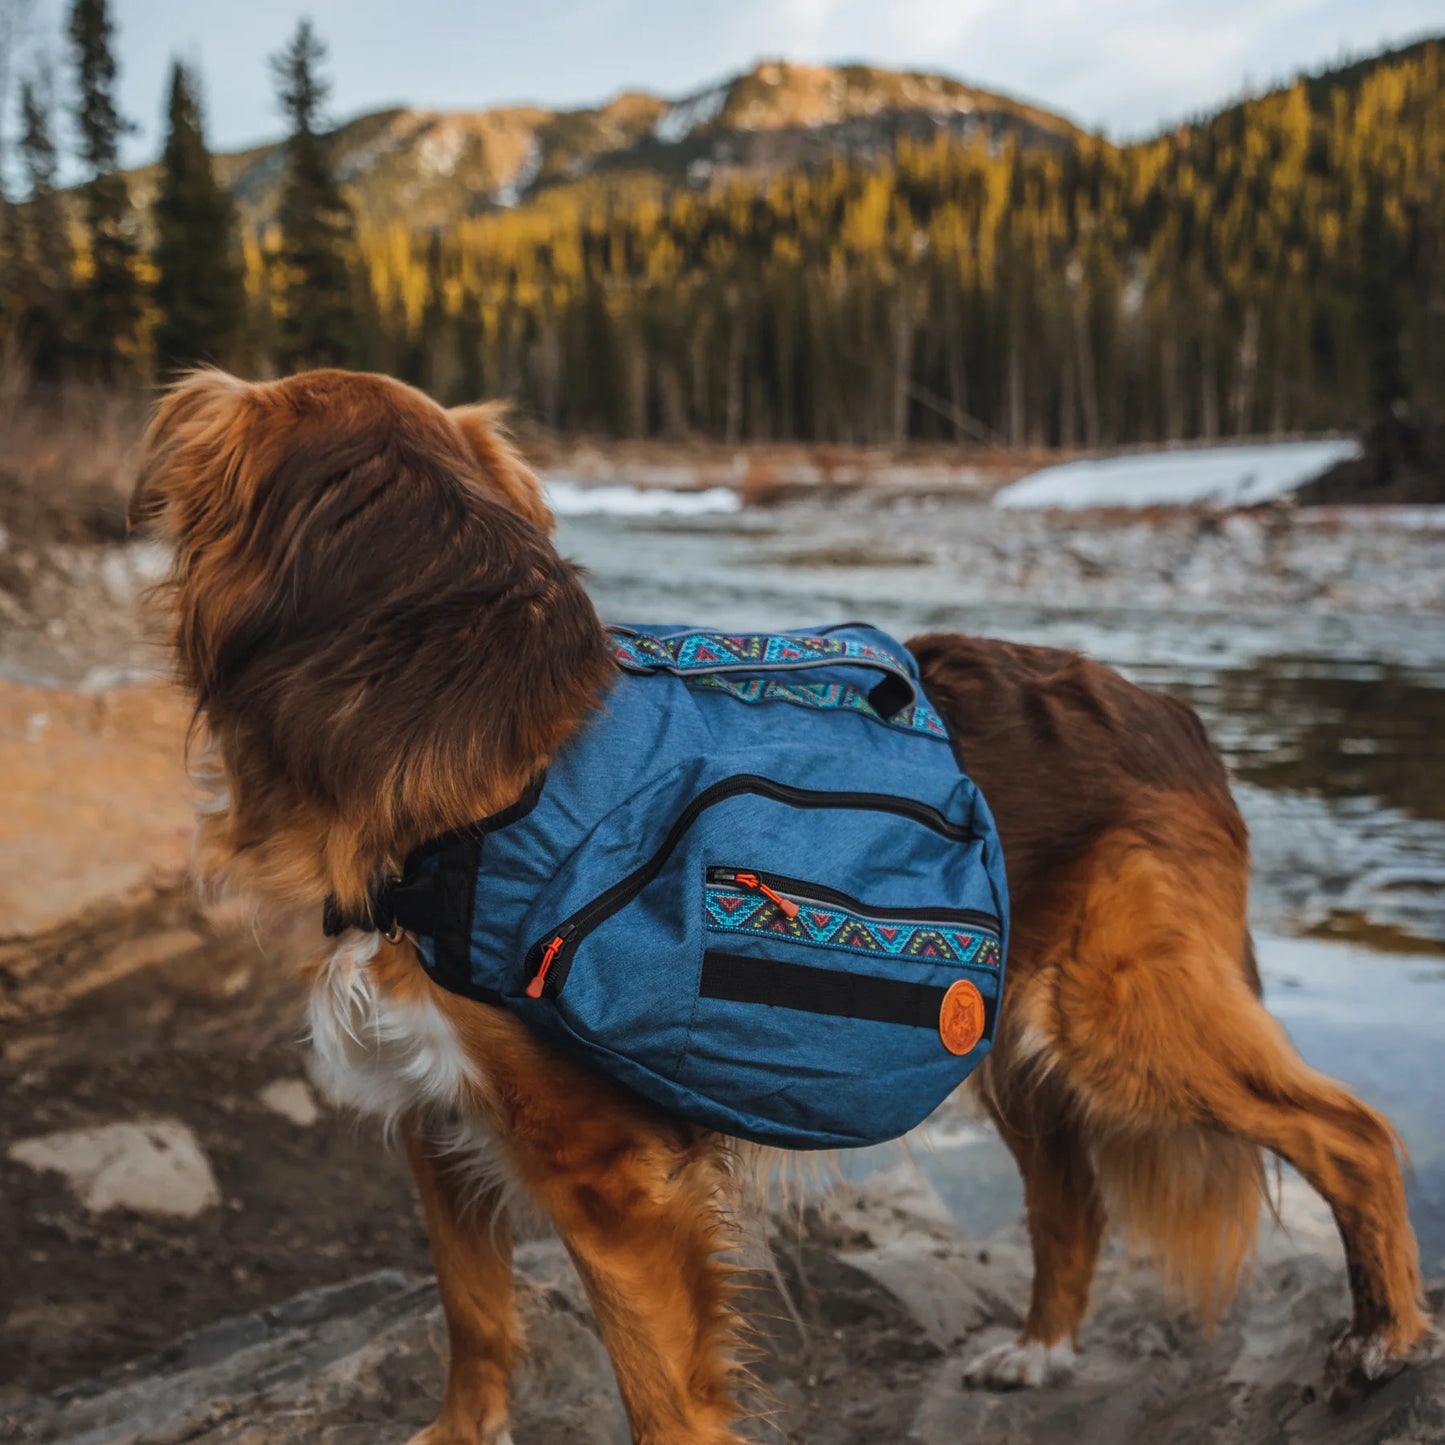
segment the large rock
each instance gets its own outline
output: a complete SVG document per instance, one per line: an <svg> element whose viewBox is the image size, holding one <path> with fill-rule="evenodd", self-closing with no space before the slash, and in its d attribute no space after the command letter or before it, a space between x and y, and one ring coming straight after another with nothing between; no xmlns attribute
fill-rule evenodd
<svg viewBox="0 0 1445 1445"><path fill-rule="evenodd" d="M387 1445L404 1440L434 1416L440 1401L446 1333L433 1281L388 1270L344 1285L307 1292L276 1308L223 1322L195 1333L159 1355L150 1356L95 1380L0 1416L0 1441L82 1445L344 1445ZM627 1425L604 1350L581 1306L580 1289L560 1247L549 1243L520 1250L523 1313L532 1348L515 1384L516 1415L532 1439L555 1445L627 1445Z"/></svg>
<svg viewBox="0 0 1445 1445"><path fill-rule="evenodd" d="M220 1203L220 1195L211 1165L191 1129L175 1119L155 1119L85 1127L22 1140L8 1149L10 1159L35 1169L62 1173L90 1212L100 1213L119 1208L146 1214L189 1219Z"/></svg>

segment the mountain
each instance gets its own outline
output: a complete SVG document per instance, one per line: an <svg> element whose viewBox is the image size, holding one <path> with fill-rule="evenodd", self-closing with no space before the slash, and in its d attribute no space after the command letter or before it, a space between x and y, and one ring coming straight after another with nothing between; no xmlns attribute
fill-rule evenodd
<svg viewBox="0 0 1445 1445"><path fill-rule="evenodd" d="M350 121L333 133L338 168L363 221L380 224L396 220L426 228L525 200L559 184L599 180L609 187L628 184L705 186L739 173L766 173L890 150L900 136L926 137L943 129L960 138L980 137L994 144L1011 135L1024 145L1064 147L1080 132L1059 115L936 74L901 72L861 65L819 67L769 62L675 101L640 92L625 92L599 108L558 111L524 105L453 114L409 108L378 112ZM218 175L235 191L246 223L261 223L274 213L284 162L282 145L277 143L217 156ZM157 173L153 166L131 173L132 192L140 206L149 204Z"/></svg>

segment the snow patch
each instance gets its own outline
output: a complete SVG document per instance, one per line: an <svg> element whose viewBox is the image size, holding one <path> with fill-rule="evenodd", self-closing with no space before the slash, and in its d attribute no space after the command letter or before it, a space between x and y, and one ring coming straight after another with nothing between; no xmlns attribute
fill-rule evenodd
<svg viewBox="0 0 1445 1445"><path fill-rule="evenodd" d="M543 163L543 148L539 139L534 136L524 157L510 180L496 189L495 200L498 205L509 208L517 205L524 192L528 190L539 174Z"/></svg>
<svg viewBox="0 0 1445 1445"><path fill-rule="evenodd" d="M717 117L725 106L731 88L725 85L710 89L672 104L658 119L654 127L654 137L665 143L678 143L694 131Z"/></svg>
<svg viewBox="0 0 1445 1445"><path fill-rule="evenodd" d="M1354 440L1216 447L1085 460L1044 468L995 493L993 505L1005 509L1182 506L1188 505L1249 506L1279 498L1314 480L1334 466L1362 454Z"/></svg>
<svg viewBox="0 0 1445 1445"><path fill-rule="evenodd" d="M415 163L418 170L432 175L447 176L454 174L463 153L467 138L467 131L453 119L450 124L445 120L439 121L423 138L416 149Z"/></svg>
<svg viewBox="0 0 1445 1445"><path fill-rule="evenodd" d="M743 504L737 492L728 487L714 487L701 490L677 491L612 484L588 485L561 478L553 478L546 481L546 498L554 513L563 516L604 515L630 516L693 515L739 512Z"/></svg>

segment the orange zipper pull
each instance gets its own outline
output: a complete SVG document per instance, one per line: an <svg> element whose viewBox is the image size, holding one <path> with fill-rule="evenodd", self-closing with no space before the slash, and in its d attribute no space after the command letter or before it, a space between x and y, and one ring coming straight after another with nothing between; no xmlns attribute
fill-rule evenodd
<svg viewBox="0 0 1445 1445"><path fill-rule="evenodd" d="M563 938L559 933L550 941L541 959L538 971L526 986L525 992L527 997L535 999L541 998L548 973L564 942Z"/></svg>
<svg viewBox="0 0 1445 1445"><path fill-rule="evenodd" d="M796 918L800 910L798 904L780 894L764 883L754 873L737 873L734 878L739 884L759 891L773 901L783 915L790 920Z"/></svg>

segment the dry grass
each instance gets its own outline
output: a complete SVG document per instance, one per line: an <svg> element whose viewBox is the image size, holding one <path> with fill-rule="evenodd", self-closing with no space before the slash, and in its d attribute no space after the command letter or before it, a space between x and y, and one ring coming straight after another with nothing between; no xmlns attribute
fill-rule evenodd
<svg viewBox="0 0 1445 1445"><path fill-rule="evenodd" d="M48 390L32 387L22 363L0 353L0 522L14 539L30 541L116 541L125 534L125 504L149 397L139 388L123 391L73 383Z"/></svg>

